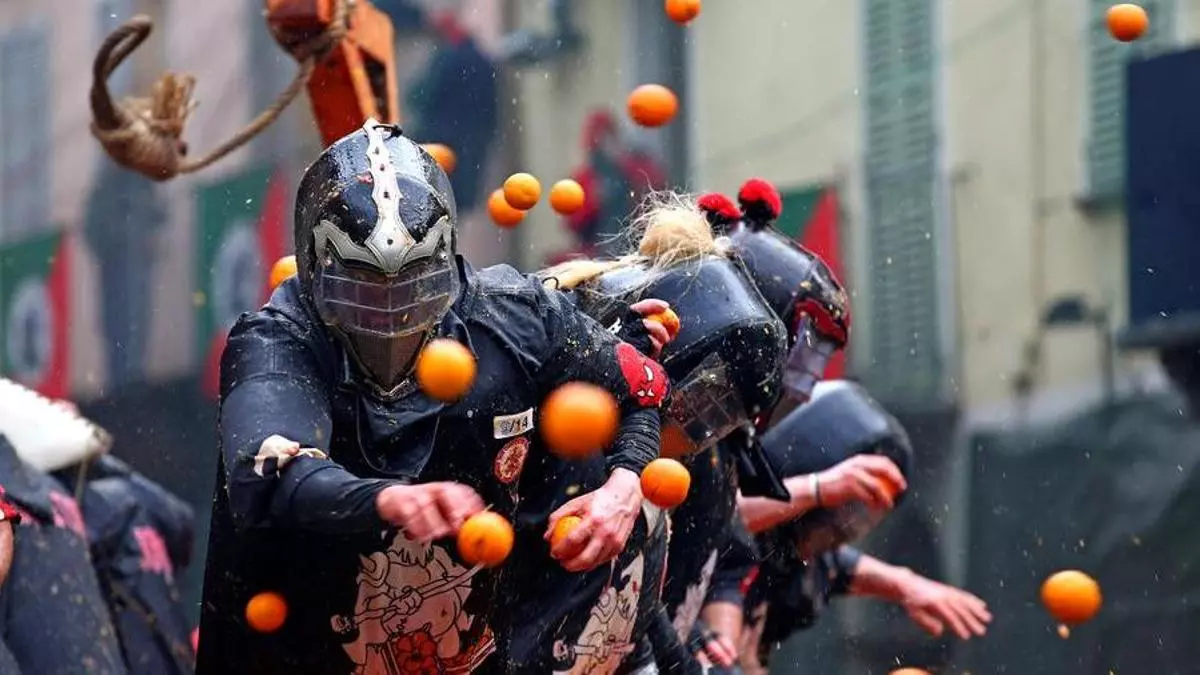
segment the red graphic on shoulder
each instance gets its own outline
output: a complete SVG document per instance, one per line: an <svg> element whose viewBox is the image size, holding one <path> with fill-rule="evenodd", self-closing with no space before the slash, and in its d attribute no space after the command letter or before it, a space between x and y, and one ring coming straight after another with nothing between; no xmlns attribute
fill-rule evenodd
<svg viewBox="0 0 1200 675"><path fill-rule="evenodd" d="M616 358L632 395L638 403L644 407L658 407L668 393L668 378L661 365L644 355L630 344L622 342L616 346Z"/></svg>

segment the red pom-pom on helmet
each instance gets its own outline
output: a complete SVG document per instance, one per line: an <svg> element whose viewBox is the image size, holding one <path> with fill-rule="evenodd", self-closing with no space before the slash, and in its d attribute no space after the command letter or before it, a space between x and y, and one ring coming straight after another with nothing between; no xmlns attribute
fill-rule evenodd
<svg viewBox="0 0 1200 675"><path fill-rule="evenodd" d="M760 178L751 178L744 183L738 193L738 199L743 211L744 217L749 221L760 224L764 224L775 220L780 216L782 209L782 201L779 191L769 182Z"/></svg>
<svg viewBox="0 0 1200 675"><path fill-rule="evenodd" d="M741 219L742 213L736 204L726 195L719 193L708 193L701 196L697 203L710 223L715 227L732 225Z"/></svg>

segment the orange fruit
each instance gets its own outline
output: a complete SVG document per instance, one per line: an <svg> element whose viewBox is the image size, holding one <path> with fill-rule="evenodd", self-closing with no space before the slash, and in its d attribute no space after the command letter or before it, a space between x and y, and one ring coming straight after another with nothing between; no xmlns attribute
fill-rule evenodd
<svg viewBox="0 0 1200 675"><path fill-rule="evenodd" d="M429 153L445 173L449 174L455 169L457 161L456 154L451 148L443 144L437 143L431 143L420 146L428 153Z"/></svg>
<svg viewBox="0 0 1200 675"><path fill-rule="evenodd" d="M661 312L645 317L648 320L657 322L665 328L672 340L676 337L680 329L680 317L670 308Z"/></svg>
<svg viewBox="0 0 1200 675"><path fill-rule="evenodd" d="M910 667L905 667L890 672L889 675L931 675L928 671L922 669Z"/></svg>
<svg viewBox="0 0 1200 675"><path fill-rule="evenodd" d="M508 556L512 549L514 541L514 532L512 526L503 516L489 511L483 511L469 518L460 529L456 539L459 553L463 560L472 565L480 564L486 567L494 567L502 563Z"/></svg>
<svg viewBox="0 0 1200 675"><path fill-rule="evenodd" d="M280 629L286 620L288 611L287 604L282 596L274 592L261 592L252 597L246 606L245 615L247 622L253 630L262 633L271 633Z"/></svg>
<svg viewBox="0 0 1200 675"><path fill-rule="evenodd" d="M673 422L664 421L660 439L660 455L667 458L676 459L683 457L695 451L696 447L692 440L682 428Z"/></svg>
<svg viewBox="0 0 1200 675"><path fill-rule="evenodd" d="M541 185L537 178L527 173L515 173L507 178L504 182L503 187L504 198L509 205L524 212L534 207L541 197Z"/></svg>
<svg viewBox="0 0 1200 675"><path fill-rule="evenodd" d="M1078 570L1068 570L1052 574L1043 584L1041 590L1041 598L1045 607L1054 618L1065 624L1078 624L1092 619L1102 605L1102 595L1098 583L1088 575Z"/></svg>
<svg viewBox="0 0 1200 675"><path fill-rule="evenodd" d="M679 104L677 97L671 90L664 86L656 84L646 84L638 87L629 95L627 102L628 113L637 124L647 127L658 127L666 124L672 120L677 113Z"/></svg>
<svg viewBox="0 0 1200 675"><path fill-rule="evenodd" d="M549 197L550 205L556 212L562 215L569 215L579 210L585 203L585 192L579 183L571 179L565 179L557 182L553 185Z"/></svg>
<svg viewBox="0 0 1200 675"><path fill-rule="evenodd" d="M540 414L541 433L550 450L561 457L569 459L584 458L600 452L611 443L615 437L619 423L619 409L615 397L604 388L586 382L568 382L558 387L547 396L543 403Z"/></svg>
<svg viewBox="0 0 1200 675"><path fill-rule="evenodd" d="M1142 36L1149 27L1149 19L1147 13L1141 6L1134 4L1116 4L1107 10L1106 19L1110 34L1116 39L1123 42L1131 42Z"/></svg>
<svg viewBox="0 0 1200 675"><path fill-rule="evenodd" d="M297 274L297 263L294 255L289 255L281 258L275 262L270 271L269 278L270 289L274 290L285 280Z"/></svg>
<svg viewBox="0 0 1200 675"><path fill-rule="evenodd" d="M525 216L525 212L515 208L509 204L502 189L497 189L490 196L487 203L487 208L490 216L496 225L503 228L511 228L521 223Z"/></svg>
<svg viewBox="0 0 1200 675"><path fill-rule="evenodd" d="M690 473L680 462L669 458L659 458L649 463L641 473L641 485L644 497L653 504L662 508L672 508L679 505L686 499L690 486Z"/></svg>
<svg viewBox="0 0 1200 675"><path fill-rule="evenodd" d="M559 519L555 525L551 535L550 544L552 548L557 547L570 533L570 532L582 522L582 518L572 515L568 515Z"/></svg>
<svg viewBox="0 0 1200 675"><path fill-rule="evenodd" d="M881 485L894 501L903 491L900 486L889 479L885 478L880 478Z"/></svg>
<svg viewBox="0 0 1200 675"><path fill-rule="evenodd" d="M665 11L669 18L679 24L686 24L700 14L701 4L700 0L665 0Z"/></svg>
<svg viewBox="0 0 1200 675"><path fill-rule="evenodd" d="M425 393L432 398L445 403L452 403L462 398L470 389L476 376L477 368L475 357L467 347L452 339L443 338L432 341L422 349L415 366L415 373L418 384Z"/></svg>

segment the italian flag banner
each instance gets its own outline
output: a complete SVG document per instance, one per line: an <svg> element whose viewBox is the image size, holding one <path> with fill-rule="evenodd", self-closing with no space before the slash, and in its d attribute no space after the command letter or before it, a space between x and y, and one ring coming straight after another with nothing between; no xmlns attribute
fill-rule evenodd
<svg viewBox="0 0 1200 675"><path fill-rule="evenodd" d="M196 194L198 233L196 247L198 258L195 269L197 346L201 350L199 361L203 366L202 383L206 393L214 398L218 397L220 360L228 332L242 312L257 310L269 298L269 271L274 262L285 254L287 216L287 187L279 172L266 168L251 170L220 182L201 187Z"/></svg>
<svg viewBox="0 0 1200 675"><path fill-rule="evenodd" d="M51 398L68 398L70 386L70 276L69 237L60 230L8 244L0 248L0 334L3 338L0 373Z"/></svg>
<svg viewBox="0 0 1200 675"><path fill-rule="evenodd" d="M820 184L781 192L783 208L776 227L825 260L837 278L845 284L846 280L840 237L840 219L841 207L836 187ZM833 357L826 372L826 377L832 379L843 377L845 370L845 351Z"/></svg>

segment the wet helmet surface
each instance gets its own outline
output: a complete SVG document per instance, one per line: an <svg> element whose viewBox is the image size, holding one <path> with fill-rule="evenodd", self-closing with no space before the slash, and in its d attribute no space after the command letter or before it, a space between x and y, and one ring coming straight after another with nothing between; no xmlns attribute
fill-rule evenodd
<svg viewBox="0 0 1200 675"><path fill-rule="evenodd" d="M810 401L793 410L761 437L761 444L769 462L778 474L784 478L819 473L859 454L881 454L892 460L907 479L913 469L913 450L907 433L901 424L858 384L842 380L818 383ZM808 558L860 538L876 526L885 514L868 509L859 502L836 507L813 509L783 528L787 537L800 550L801 558Z"/></svg>
<svg viewBox="0 0 1200 675"><path fill-rule="evenodd" d="M785 385L789 394L800 400L806 400L823 376L825 369L833 355L847 345L851 321L848 296L841 284L821 258L773 228L746 223L740 226L730 236L734 251L740 256L756 286L789 331L789 351L785 376Z"/></svg>
<svg viewBox="0 0 1200 675"><path fill-rule="evenodd" d="M675 439L687 446L686 453L708 448L737 428L748 426L759 414L772 408L782 393L782 367L787 348L786 330L751 283L740 263L723 257L714 256L663 270L640 266L621 268L605 273L579 291L579 307L608 327L621 318L629 304L647 297L667 301L680 318L679 334L664 349L659 359L672 381L672 402L668 412L670 427L664 431L665 439L680 431L684 437Z"/></svg>
<svg viewBox="0 0 1200 675"><path fill-rule="evenodd" d="M396 127L369 120L363 127L334 143L307 169L298 189L295 216L296 261L303 295L342 344L374 390L384 396L396 392L411 371L416 355L461 293L461 275L456 254L456 206L447 176L430 156Z"/></svg>

